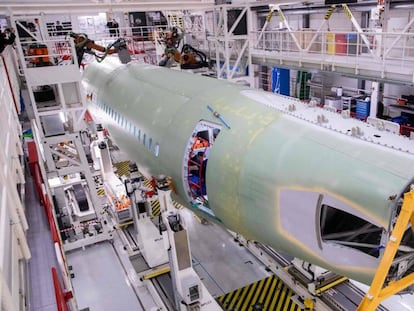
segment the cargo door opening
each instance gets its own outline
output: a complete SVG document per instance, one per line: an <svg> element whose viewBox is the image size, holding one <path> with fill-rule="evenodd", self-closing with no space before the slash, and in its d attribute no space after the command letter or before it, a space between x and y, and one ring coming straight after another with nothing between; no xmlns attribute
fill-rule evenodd
<svg viewBox="0 0 414 311"><path fill-rule="evenodd" d="M380 256L382 229L366 220L341 210L325 204L324 203L321 207L320 227L322 240L328 243L334 243L339 245L356 249L369 255L377 258Z"/></svg>
<svg viewBox="0 0 414 311"><path fill-rule="evenodd" d="M201 205L208 208L208 197L206 183L206 175L210 151L221 129L220 125L205 121L200 121L195 128L193 133L188 142L184 159L184 167L183 172L184 186L190 199L194 204Z"/></svg>

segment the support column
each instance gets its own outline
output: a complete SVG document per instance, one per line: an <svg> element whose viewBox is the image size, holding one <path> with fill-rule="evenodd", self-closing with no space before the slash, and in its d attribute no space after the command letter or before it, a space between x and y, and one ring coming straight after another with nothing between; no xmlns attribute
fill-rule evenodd
<svg viewBox="0 0 414 311"><path fill-rule="evenodd" d="M373 117L377 117L378 111L378 104L379 102L383 102L383 92L384 84L381 82L372 82L371 90L370 109L370 116Z"/></svg>

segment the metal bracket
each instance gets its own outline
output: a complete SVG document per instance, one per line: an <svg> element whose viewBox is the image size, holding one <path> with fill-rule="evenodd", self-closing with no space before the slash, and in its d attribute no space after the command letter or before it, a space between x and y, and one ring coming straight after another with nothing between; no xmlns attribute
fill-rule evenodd
<svg viewBox="0 0 414 311"><path fill-rule="evenodd" d="M376 273L373 280L370 288L366 295L358 307L357 311L375 311L379 304L384 300L406 288L414 284L414 272L413 272L398 280L391 283L385 287L383 287L387 275L397 252L403 236L409 224L411 223L411 229L414 230L414 189L409 192L405 193L402 207L391 235Z"/></svg>

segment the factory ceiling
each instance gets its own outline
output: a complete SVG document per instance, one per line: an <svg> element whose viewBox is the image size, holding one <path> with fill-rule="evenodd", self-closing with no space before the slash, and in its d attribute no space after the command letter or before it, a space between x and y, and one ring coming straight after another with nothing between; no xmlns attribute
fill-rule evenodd
<svg viewBox="0 0 414 311"><path fill-rule="evenodd" d="M57 0L5 0L0 6L0 14L7 15L16 15L37 14L42 13L49 14L67 12L85 12L108 11L129 11L133 10L138 11L148 11L156 9L161 10L201 9L213 6L214 4L214 0L181 0L177 1L159 0L142 0L140 1L134 0L69 0L65 1Z"/></svg>

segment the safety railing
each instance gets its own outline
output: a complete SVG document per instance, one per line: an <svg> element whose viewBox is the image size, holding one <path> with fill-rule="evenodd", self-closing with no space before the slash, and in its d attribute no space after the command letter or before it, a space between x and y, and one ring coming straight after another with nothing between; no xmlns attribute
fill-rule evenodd
<svg viewBox="0 0 414 311"><path fill-rule="evenodd" d="M74 57L75 53L75 49L71 39L67 38L68 39L58 39L42 41L21 41L20 43L21 51L23 59L23 67L28 68L52 66L71 65L76 64Z"/></svg>
<svg viewBox="0 0 414 311"><path fill-rule="evenodd" d="M303 30L299 31L277 30L270 31L258 31L250 33L252 56L271 58L283 62L287 60L296 61L300 67L304 63L326 70L335 70L342 67L354 69L350 73L359 74L363 69L377 78L397 80L401 77L401 81L412 81L414 70L414 38L411 33L378 33L365 31L361 33L345 31L323 31Z"/></svg>
<svg viewBox="0 0 414 311"><path fill-rule="evenodd" d="M102 47L107 47L119 38L125 39L128 50L133 60L141 60L147 63L158 64L165 47L162 41L163 32L168 28L164 25L158 26L132 27L124 27L119 29L116 33L111 35L107 32L90 30L82 34ZM76 49L73 40L70 36L71 32L66 30L59 32L51 31L48 40L37 40L33 37L25 38L20 41L18 46L23 65L25 69L29 68L51 66L76 65ZM207 41L205 33L197 33L183 40L181 44L188 43L196 49L204 50L209 49L210 43ZM83 59L83 63L88 63L93 60L93 55L85 53ZM101 56L103 53L92 51Z"/></svg>
<svg viewBox="0 0 414 311"><path fill-rule="evenodd" d="M119 31L113 36L106 32L87 32L86 34L90 39L103 46L106 46L110 44L120 37L125 39L127 44L128 50L132 58L136 60L139 59L152 64L158 63L157 58L157 54L161 55L163 52L163 48L160 41L161 33L168 27L164 25L159 26L129 27L119 28Z"/></svg>

